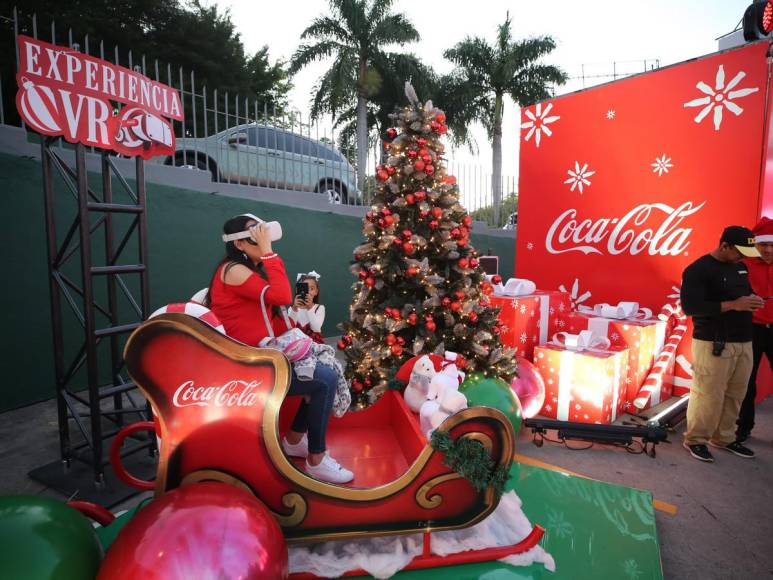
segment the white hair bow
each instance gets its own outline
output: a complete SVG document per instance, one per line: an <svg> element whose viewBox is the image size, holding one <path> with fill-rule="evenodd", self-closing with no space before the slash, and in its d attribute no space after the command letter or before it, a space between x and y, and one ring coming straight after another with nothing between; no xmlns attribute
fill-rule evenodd
<svg viewBox="0 0 773 580"><path fill-rule="evenodd" d="M313 270L307 273L298 273L296 278L296 282L301 280L302 278L307 277L311 277L318 281L321 277L316 271Z"/></svg>

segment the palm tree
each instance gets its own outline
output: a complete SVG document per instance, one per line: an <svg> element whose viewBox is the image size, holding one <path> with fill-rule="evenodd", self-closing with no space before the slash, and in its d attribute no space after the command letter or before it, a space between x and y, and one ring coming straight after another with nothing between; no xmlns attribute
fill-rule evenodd
<svg viewBox="0 0 773 580"><path fill-rule="evenodd" d="M466 126L475 121L481 122L487 131L492 143L492 186L495 223L499 224L499 211L502 196L501 185L502 156L501 151L503 107L503 98L508 93L519 106L529 105L536 101L550 97L549 84L563 84L567 78L566 74L557 67L539 63L540 59L551 52L557 45L550 36L545 36L514 41L511 35L511 20L508 12L505 22L499 26L496 43L493 47L480 37L468 37L445 52L444 56L456 65L456 69L445 79L442 102L446 107L446 114L456 139L466 138Z"/></svg>
<svg viewBox="0 0 773 580"><path fill-rule="evenodd" d="M315 118L327 111L334 115L356 100L357 165L358 185L365 184L366 157L368 129L367 116L367 104L370 97L377 92L381 84L381 78L375 67L389 57L383 48L392 44L400 45L419 40L419 34L404 14L389 12L394 0L329 0L330 15L317 17L302 33L301 39L313 38L317 42L299 45L291 60L289 70L291 75L313 61L333 57L333 64L320 79L316 87L312 105L311 115Z"/></svg>

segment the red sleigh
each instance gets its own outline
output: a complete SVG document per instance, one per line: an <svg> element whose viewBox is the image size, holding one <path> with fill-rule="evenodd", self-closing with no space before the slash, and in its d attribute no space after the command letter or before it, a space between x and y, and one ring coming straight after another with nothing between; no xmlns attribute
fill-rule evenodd
<svg viewBox="0 0 773 580"><path fill-rule="evenodd" d="M263 502L276 517L288 542L329 540L338 538L423 532L469 527L488 516L500 501L493 487L480 491L443 463L443 454L431 448L399 393L390 390L372 407L329 420L327 440L332 455L356 474L353 483L345 485L328 484L311 478L280 447L281 434L288 428L300 397L286 397L291 369L287 360L279 351L246 347L187 314L164 314L147 321L131 335L124 352L128 372L153 406L160 425L160 448L155 490L156 495L189 483L214 480L229 483L248 490ZM498 466L511 466L514 449L513 427L499 410L477 406L452 415L441 426L453 439L470 438L480 442ZM527 550L540 540L543 530L537 525L531 535L518 545L488 550L466 557L465 561L492 559ZM117 465L118 475L140 485ZM117 449L131 427L119 436L113 447ZM425 548L426 565L434 565Z"/></svg>

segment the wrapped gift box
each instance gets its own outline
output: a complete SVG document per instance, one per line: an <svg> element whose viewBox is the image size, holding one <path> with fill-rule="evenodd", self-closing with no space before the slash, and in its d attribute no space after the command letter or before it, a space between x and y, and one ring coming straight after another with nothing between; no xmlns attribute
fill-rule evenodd
<svg viewBox="0 0 773 580"><path fill-rule="evenodd" d="M623 411L626 378L629 352L625 347L611 347L606 351L574 351L562 346L550 344L535 347L534 362L545 382L546 388L545 404L539 414L559 420L586 423L609 424L615 420Z"/></svg>
<svg viewBox="0 0 773 580"><path fill-rule="evenodd" d="M532 360L535 346L545 344L551 336L557 332L565 330L566 322L565 317L571 313L571 300L569 294L557 291L537 291L532 294L521 296L509 296L493 295L489 297L492 306L500 308L499 319L504 327L501 336L502 343L516 350L517 355Z"/></svg>
<svg viewBox="0 0 773 580"><path fill-rule="evenodd" d="M575 333L588 329L601 336L606 336L614 347L626 347L629 352L628 368L627 375L625 379L626 389L624 397L624 409L633 411L632 404L652 367L655 359L663 347L666 334L666 322L662 320L621 320L598 317L594 313L586 312L572 312L566 318L567 332Z"/></svg>

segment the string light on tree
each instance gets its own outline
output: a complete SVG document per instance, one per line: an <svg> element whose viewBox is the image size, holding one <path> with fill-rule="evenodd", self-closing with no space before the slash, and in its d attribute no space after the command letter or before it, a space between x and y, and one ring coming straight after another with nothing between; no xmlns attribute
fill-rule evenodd
<svg viewBox="0 0 773 580"><path fill-rule="evenodd" d="M406 83L406 92L410 105L392 117L396 126L386 130L388 158L376 169L377 187L375 202L363 221L364 242L355 248L351 270L355 278L349 321L341 326L344 333L339 345L347 360L347 376L351 379L354 408L363 408L372 403L383 393L395 371L405 360L419 353L453 351L459 354L467 372L482 372L509 380L516 372L515 354L501 344L496 316L499 311L490 307L484 289L485 278L475 250L470 244L471 218L460 204L456 178L446 173L441 138L447 131L445 114L430 103L420 104L411 86Z"/></svg>

